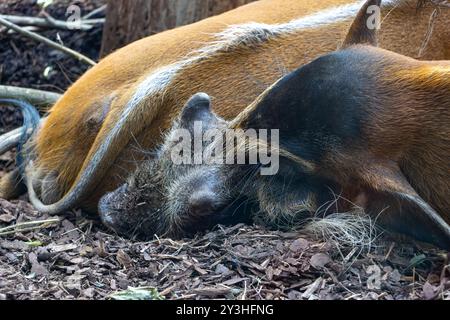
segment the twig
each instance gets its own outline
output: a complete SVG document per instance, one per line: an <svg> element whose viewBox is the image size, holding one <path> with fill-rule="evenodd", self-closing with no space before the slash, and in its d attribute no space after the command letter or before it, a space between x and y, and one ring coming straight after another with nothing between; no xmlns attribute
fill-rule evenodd
<svg viewBox="0 0 450 320"><path fill-rule="evenodd" d="M54 19L51 15L44 11L42 13L44 16L46 21L55 27L59 27L61 28L63 27L69 29L88 30L92 28L92 26L86 26L86 23L91 20L86 20L78 26L74 28L74 26L67 22ZM95 19L97 20L92 20L98 23L100 20L103 24L105 20L106 19Z"/></svg>
<svg viewBox="0 0 450 320"><path fill-rule="evenodd" d="M392 242L386 255L383 260L383 261L387 261L395 245L395 242Z"/></svg>
<svg viewBox="0 0 450 320"><path fill-rule="evenodd" d="M32 227L20 229L18 230L14 230L3 232L0 233L0 236L3 236L17 233L18 232L26 232L41 229L45 228L51 225L50 223L49 223L38 226Z"/></svg>
<svg viewBox="0 0 450 320"><path fill-rule="evenodd" d="M34 105L51 105L55 103L61 96L60 94L52 92L21 87L7 86L0 85L0 98L24 100Z"/></svg>
<svg viewBox="0 0 450 320"><path fill-rule="evenodd" d="M94 10L82 17L82 20L87 20L96 15L104 11L107 7L107 5L106 4Z"/></svg>
<svg viewBox="0 0 450 320"><path fill-rule="evenodd" d="M48 223L55 223L60 221L59 218L50 218L52 219L40 220L28 221L1 228L0 227L0 232L2 232L16 228L22 227L25 226L31 226Z"/></svg>
<svg viewBox="0 0 450 320"><path fill-rule="evenodd" d="M32 17L24 16L4 15L0 15L0 17L5 19L12 23L22 26L31 26L45 28L54 28L66 30L69 29L73 29L70 23L60 20L55 19L46 13L45 18ZM104 23L104 19L94 19L90 20L83 20L80 26L79 30L88 30L92 29L93 25L99 23Z"/></svg>
<svg viewBox="0 0 450 320"><path fill-rule="evenodd" d="M94 66L96 65L96 62L85 56L71 49L57 43L44 37L33 32L28 31L17 25L1 17L0 18L0 24L1 24L21 34L40 42L42 42L52 47L68 54L78 59L79 60Z"/></svg>
<svg viewBox="0 0 450 320"><path fill-rule="evenodd" d="M81 30L88 30L92 28L92 25L88 25L91 24L100 23L104 23L106 19L101 19L83 20L85 21L80 20L82 23L78 26L71 25L69 22L62 21L54 19L51 15L44 11L42 13L44 16L47 22L56 27L63 27L63 26L68 29Z"/></svg>
<svg viewBox="0 0 450 320"><path fill-rule="evenodd" d="M2 26L0 28L0 32L7 32L7 34L12 34L16 33L15 31L6 27ZM38 27L30 26L24 26L23 29L29 31L34 32L39 30L39 28Z"/></svg>
<svg viewBox="0 0 450 320"><path fill-rule="evenodd" d="M47 227L48 226L54 223L58 223L61 221L57 218L51 218L53 219L41 220L31 221L20 223L2 228L0 228L0 236L6 235L18 232L34 230ZM21 228L24 227L26 228Z"/></svg>

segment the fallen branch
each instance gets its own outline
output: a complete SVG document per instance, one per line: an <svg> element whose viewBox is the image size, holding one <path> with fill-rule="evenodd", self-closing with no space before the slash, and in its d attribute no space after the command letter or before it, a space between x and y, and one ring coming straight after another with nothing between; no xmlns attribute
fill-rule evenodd
<svg viewBox="0 0 450 320"><path fill-rule="evenodd" d="M86 24L88 24L90 20L91 21L95 23L100 23L98 22L104 23L105 19L85 20L81 23L78 25L74 27L74 25L68 22L58 20L54 19L51 15L44 11L42 13L47 21L47 22L56 27L63 27L70 30L70 29L81 30L88 30L92 28L92 26L88 26L88 28L86 28Z"/></svg>
<svg viewBox="0 0 450 320"><path fill-rule="evenodd" d="M17 33L13 30L3 26L0 26L0 33L5 32L7 32L7 34L13 34ZM24 26L23 29L28 31L35 32L39 31L39 29L38 27L30 26Z"/></svg>
<svg viewBox="0 0 450 320"><path fill-rule="evenodd" d="M79 60L94 66L96 65L96 62L85 56L67 47L57 43L42 36L33 32L27 30L1 17L0 18L0 24L34 40L44 43L51 47L61 51L70 55L78 59Z"/></svg>
<svg viewBox="0 0 450 320"><path fill-rule="evenodd" d="M0 85L0 98L15 99L20 100L24 100L28 102L33 105L45 105L45 106L54 104L61 96L60 94L46 91L27 88Z"/></svg>
<svg viewBox="0 0 450 320"><path fill-rule="evenodd" d="M107 7L107 5L106 4L94 10L82 17L82 20L88 20L92 17L93 17L98 14L104 11Z"/></svg>
<svg viewBox="0 0 450 320"><path fill-rule="evenodd" d="M53 28L65 30L69 30L73 29L73 24L65 21L55 19L47 14L45 18L33 17L22 16L6 15L0 15L0 17L7 20L12 23L22 26L30 26L44 28ZM104 19L93 19L91 20L82 20L79 30L88 30L92 29L93 25L100 23L104 23Z"/></svg>
<svg viewBox="0 0 450 320"><path fill-rule="evenodd" d="M0 155L1 155L15 147L19 144L23 131L23 127L20 127L15 129L0 136ZM43 124L46 118L41 118L40 123L40 127ZM29 133L31 133L32 129L30 128L28 132Z"/></svg>
<svg viewBox="0 0 450 320"><path fill-rule="evenodd" d="M16 147L20 140L20 138L22 134L22 128L19 128L0 136L0 155L4 154L5 153L15 147Z"/></svg>

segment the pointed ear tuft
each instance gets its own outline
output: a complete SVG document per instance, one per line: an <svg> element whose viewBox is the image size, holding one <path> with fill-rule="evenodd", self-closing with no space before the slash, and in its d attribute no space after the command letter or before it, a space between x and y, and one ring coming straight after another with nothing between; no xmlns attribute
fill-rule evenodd
<svg viewBox="0 0 450 320"><path fill-rule="evenodd" d="M379 29L381 21L381 0L368 0L363 6L360 10L352 24L346 37L343 43L341 48L345 48L352 45L361 44L365 44L375 46L378 44L377 37L377 30Z"/></svg>

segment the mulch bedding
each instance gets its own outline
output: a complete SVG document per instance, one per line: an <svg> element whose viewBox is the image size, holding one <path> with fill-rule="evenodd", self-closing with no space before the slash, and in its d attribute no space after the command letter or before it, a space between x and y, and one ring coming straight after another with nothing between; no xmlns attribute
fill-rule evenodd
<svg viewBox="0 0 450 320"><path fill-rule="evenodd" d="M175 240L155 237L151 242L136 242L121 238L105 229L96 217L75 210L58 217L50 217L34 211L25 194L20 200L8 201L0 199L0 299L263 299L450 299L449 254L423 244L404 242L384 236L369 249L339 247L332 239L317 238L302 232L283 232L250 225L220 226L189 239ZM85 66L69 58L61 56L16 35L0 36L1 83L48 89L55 85L64 90L70 83L62 71L69 69L72 81L85 70ZM97 31L93 30L74 38L68 33L60 32L61 38L73 48L95 59L101 39ZM35 1L9 1L0 3L1 13L37 15ZM14 167L14 152L0 156L0 177ZM3 112L0 116L3 122L2 127L17 125L21 118L11 112ZM55 68L55 74L49 78L42 78L42 71L51 61L57 61L61 68ZM46 10L57 18L64 18L64 4L58 4ZM88 0L80 2L87 12L100 5L101 1ZM55 31L50 30L43 33L50 37L55 36Z"/></svg>
<svg viewBox="0 0 450 320"><path fill-rule="evenodd" d="M332 239L317 238L303 232L283 232L250 225L218 226L213 230L190 239L176 240L155 237L153 241L137 242L121 238L105 229L96 217L75 210L58 217L51 217L34 211L25 194L20 200L8 201L0 199L0 299L365 299L450 299L450 289L449 254L423 244L404 242L385 236L376 241L371 249L338 247ZM0 177L14 166L13 152L0 156Z"/></svg>
<svg viewBox="0 0 450 320"><path fill-rule="evenodd" d="M445 270L449 257L444 253L430 247L399 243L385 239L369 251L362 252L357 248L337 248L333 242L314 238L300 232L281 232L248 225L220 226L214 230L190 239L176 240L157 238L149 242L135 242L113 235L103 228L95 217L89 217L79 211L71 212L36 227L24 226L23 222L47 221L55 218L37 213L25 199L10 202L0 199L0 222L1 227L19 225L24 227L6 230L14 233L0 237L0 298L7 299L242 299L450 299L450 288L449 273Z"/></svg>

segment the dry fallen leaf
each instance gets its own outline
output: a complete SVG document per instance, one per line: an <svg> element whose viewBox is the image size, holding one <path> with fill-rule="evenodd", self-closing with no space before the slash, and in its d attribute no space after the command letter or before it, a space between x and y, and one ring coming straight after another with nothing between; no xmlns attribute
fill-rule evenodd
<svg viewBox="0 0 450 320"><path fill-rule="evenodd" d="M10 214L7 213L5 214L0 215L0 221L6 223L10 223L15 220L16 220L16 217Z"/></svg>
<svg viewBox="0 0 450 320"><path fill-rule="evenodd" d="M297 252L301 252L308 248L309 244L309 241L303 238L299 238L292 242L292 243L290 246L290 250L297 253Z"/></svg>
<svg viewBox="0 0 450 320"><path fill-rule="evenodd" d="M121 249L119 250L118 251L116 257L118 262L124 267L128 269L128 268L132 267L133 263L132 259L130 257L126 252Z"/></svg>
<svg viewBox="0 0 450 320"><path fill-rule="evenodd" d="M424 299L429 300L433 300L436 298L437 294L437 289L436 287L432 285L427 281L423 286L423 292L422 294Z"/></svg>
<svg viewBox="0 0 450 320"><path fill-rule="evenodd" d="M317 269L321 269L325 267L331 260L331 258L327 255L323 253L317 253L311 257L310 262L311 266L312 266Z"/></svg>
<svg viewBox="0 0 450 320"><path fill-rule="evenodd" d="M218 274L226 274L230 272L229 268L226 267L226 266L222 264L218 264L215 269L215 273Z"/></svg>

